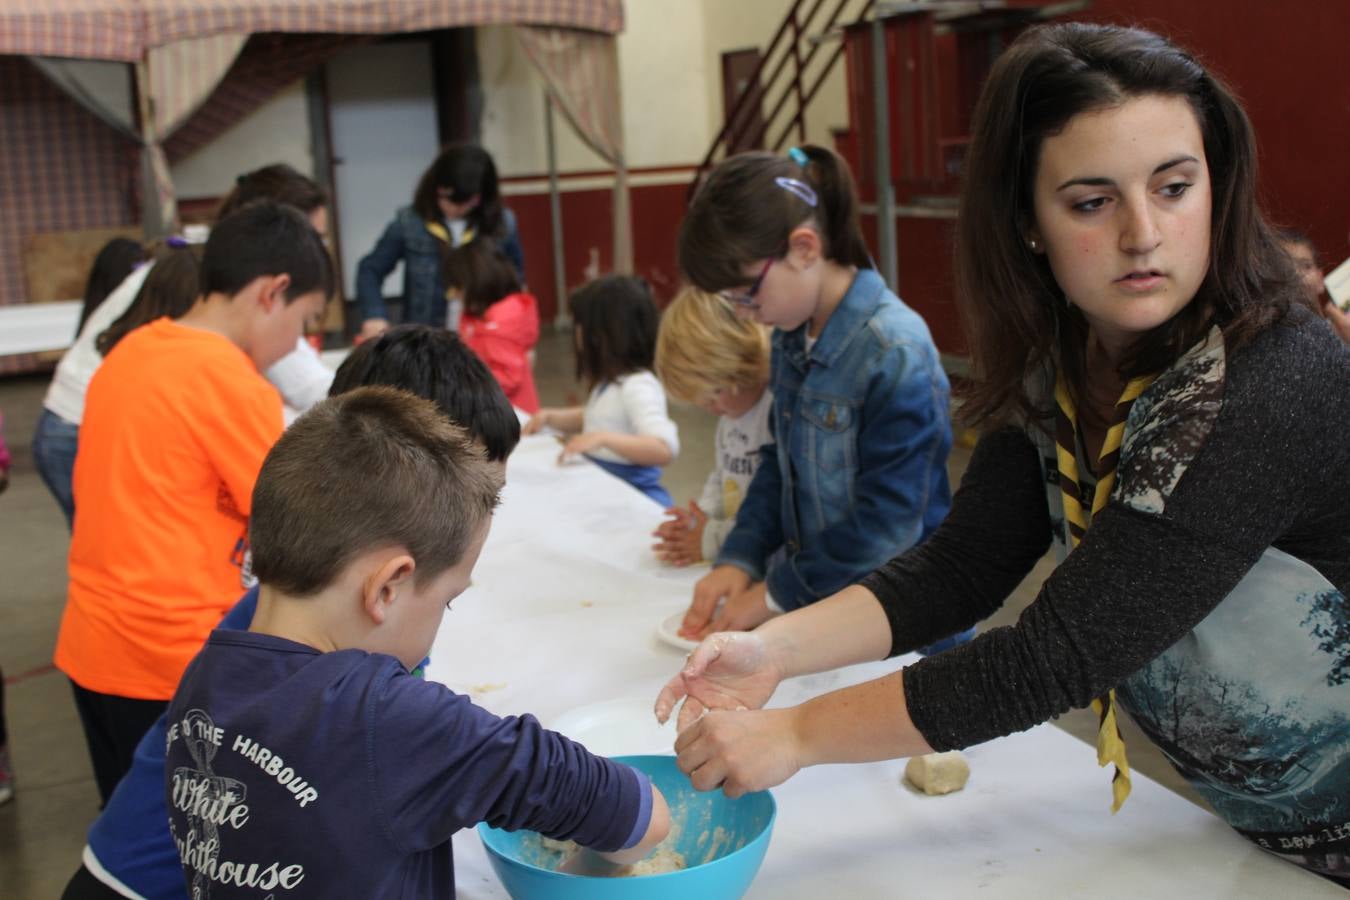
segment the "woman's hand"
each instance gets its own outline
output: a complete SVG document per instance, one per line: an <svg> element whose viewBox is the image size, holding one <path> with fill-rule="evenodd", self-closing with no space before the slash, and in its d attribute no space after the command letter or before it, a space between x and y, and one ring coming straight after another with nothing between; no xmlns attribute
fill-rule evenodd
<svg viewBox="0 0 1350 900"><path fill-rule="evenodd" d="M378 337L390 328L389 320L382 318L369 318L362 322L360 331L358 337L358 343L362 341L373 339Z"/></svg>
<svg viewBox="0 0 1350 900"><path fill-rule="evenodd" d="M742 570L732 565L719 565L696 583L692 603L685 615L679 630L681 636L692 639L701 639L705 637L720 602L745 591L751 584L750 576Z"/></svg>
<svg viewBox="0 0 1350 900"><path fill-rule="evenodd" d="M773 658L763 640L755 633L718 633L703 641L689 656L682 671L668 682L658 696L654 711L659 722L666 722L681 699L685 701L679 713L677 727L682 732L709 710L757 709L767 702L783 677L781 668Z"/></svg>
<svg viewBox="0 0 1350 900"><path fill-rule="evenodd" d="M692 499L687 509L677 506L666 509L665 514L671 517L660 524L652 534L660 540L652 548L659 560L669 565L685 566L702 561L702 538L708 517Z"/></svg>
<svg viewBox="0 0 1350 900"><path fill-rule="evenodd" d="M750 792L762 790L781 784L803 767L798 724L798 708L768 710L711 712L680 733L675 745L678 767L688 775L696 790L707 791L720 787L727 796L734 799Z"/></svg>

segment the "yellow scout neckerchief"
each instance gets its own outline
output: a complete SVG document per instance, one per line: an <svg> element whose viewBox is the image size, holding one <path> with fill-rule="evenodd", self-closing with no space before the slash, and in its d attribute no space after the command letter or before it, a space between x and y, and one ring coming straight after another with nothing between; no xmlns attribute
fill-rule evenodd
<svg viewBox="0 0 1350 900"><path fill-rule="evenodd" d="M477 235L473 226L467 226L458 244L453 243L448 229L439 222L424 222L427 231L439 240L453 248L467 244Z"/></svg>
<svg viewBox="0 0 1350 900"><path fill-rule="evenodd" d="M1079 544L1092 518L1106 506L1113 488L1126 421L1134 402L1157 376L1137 377L1128 383L1116 404L1099 456L1098 467L1100 474L1091 503L1091 513L1085 515L1082 503L1083 491L1079 484L1076 450L1078 443L1078 421L1073 401L1061 378L1056 381L1055 396L1058 413L1056 423L1057 462L1065 516L1068 526L1071 551ZM1092 701L1092 708L1099 716L1097 748L1099 766L1114 763L1112 813L1118 811L1130 793L1131 783L1124 742L1116 720L1115 693L1114 689Z"/></svg>

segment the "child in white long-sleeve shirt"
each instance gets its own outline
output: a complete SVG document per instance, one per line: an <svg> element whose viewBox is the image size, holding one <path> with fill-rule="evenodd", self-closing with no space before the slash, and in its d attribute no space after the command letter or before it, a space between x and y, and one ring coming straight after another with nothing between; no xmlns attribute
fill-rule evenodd
<svg viewBox="0 0 1350 900"><path fill-rule="evenodd" d="M686 287L664 312L656 347L656 370L671 400L696 405L718 416L714 463L699 500L685 507L673 506L665 510L669 517L652 533L659 540L652 548L665 563L679 566L714 559L735 522L736 513L759 464L761 448L774 442L769 415L773 396L767 389L770 358L769 329L739 317L721 297Z"/></svg>
<svg viewBox="0 0 1350 900"><path fill-rule="evenodd" d="M668 508L674 502L660 482L660 470L677 456L679 448L677 427L668 415L665 393L652 370L659 316L646 282L630 276L607 276L588 283L570 297L578 378L588 384L590 391L586 406L541 409L522 430L528 435L548 426L566 435L562 458L582 455Z"/></svg>

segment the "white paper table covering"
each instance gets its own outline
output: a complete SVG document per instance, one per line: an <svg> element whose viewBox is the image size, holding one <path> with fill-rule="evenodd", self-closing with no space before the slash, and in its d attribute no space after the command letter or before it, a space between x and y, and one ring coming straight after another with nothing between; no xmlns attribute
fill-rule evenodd
<svg viewBox="0 0 1350 900"><path fill-rule="evenodd" d="M1092 748L1048 724L965 751L973 773L965 791L942 797L923 797L900 783L904 761L807 769L775 790L779 814L768 853L749 898L887 897L1110 898L1345 898L1343 890L1256 849L1210 814L1135 772L1133 794L1119 815L1110 815L1109 771L1096 767ZM624 696L649 701L682 663L683 653L659 641L653 631L664 616L687 605L692 584L706 568L675 570L660 566L648 548L661 511L648 498L590 464L557 466L558 443L549 437L527 437L510 460L504 499L469 590L454 602L435 641L429 675L499 714L533 713L546 723L568 709ZM454 837L458 896L470 899L507 897L471 828ZM786 705L891 671L911 657L792 680L781 686L771 705Z"/></svg>

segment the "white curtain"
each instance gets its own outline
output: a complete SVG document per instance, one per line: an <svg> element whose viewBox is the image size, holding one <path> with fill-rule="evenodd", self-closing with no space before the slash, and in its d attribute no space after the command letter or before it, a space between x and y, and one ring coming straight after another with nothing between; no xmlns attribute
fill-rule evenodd
<svg viewBox="0 0 1350 900"><path fill-rule="evenodd" d="M541 74L554 101L582 140L615 169L613 271L629 275L633 270L633 250L629 187L624 148L621 99L616 40L614 35L568 28L518 26L515 31L527 55Z"/></svg>

